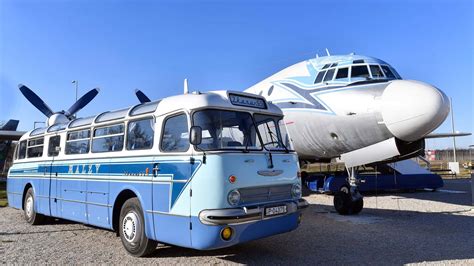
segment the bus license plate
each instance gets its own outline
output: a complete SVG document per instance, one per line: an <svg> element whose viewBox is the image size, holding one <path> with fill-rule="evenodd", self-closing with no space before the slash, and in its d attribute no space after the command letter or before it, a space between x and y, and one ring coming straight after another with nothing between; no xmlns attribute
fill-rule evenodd
<svg viewBox="0 0 474 266"><path fill-rule="evenodd" d="M288 206L285 205L281 206L269 207L265 208L265 216L272 216L286 213L287 211L287 207Z"/></svg>

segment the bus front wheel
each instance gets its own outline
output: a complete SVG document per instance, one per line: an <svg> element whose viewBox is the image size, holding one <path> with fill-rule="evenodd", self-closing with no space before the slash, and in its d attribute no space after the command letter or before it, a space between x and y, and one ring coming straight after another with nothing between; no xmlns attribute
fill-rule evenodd
<svg viewBox="0 0 474 266"><path fill-rule="evenodd" d="M138 257L146 256L153 252L156 248L157 242L146 237L145 230L145 224L143 211L139 201L136 197L126 200L121 209L119 223L119 228L118 228L121 240L126 250L132 255Z"/></svg>
<svg viewBox="0 0 474 266"><path fill-rule="evenodd" d="M23 205L24 213L25 220L30 224L32 225L36 225L41 224L44 219L44 216L35 212L35 202L33 188L30 187L27 191L25 196Z"/></svg>

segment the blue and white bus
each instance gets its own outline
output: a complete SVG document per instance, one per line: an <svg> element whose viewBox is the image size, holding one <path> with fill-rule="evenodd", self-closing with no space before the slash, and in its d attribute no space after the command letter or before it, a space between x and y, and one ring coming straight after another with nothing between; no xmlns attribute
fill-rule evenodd
<svg viewBox="0 0 474 266"><path fill-rule="evenodd" d="M8 199L10 206L23 210L27 222L38 225L45 216L62 218L113 230L119 234L126 251L135 256L144 256L154 251L158 242L203 250L220 248L293 230L299 226L302 209L308 206L301 194L298 160L283 122L283 115L280 109L260 96L234 91L215 91L217 92L184 94L115 111L105 112L93 117L79 118L30 131L21 138L15 152L13 165L9 171L7 182Z"/></svg>

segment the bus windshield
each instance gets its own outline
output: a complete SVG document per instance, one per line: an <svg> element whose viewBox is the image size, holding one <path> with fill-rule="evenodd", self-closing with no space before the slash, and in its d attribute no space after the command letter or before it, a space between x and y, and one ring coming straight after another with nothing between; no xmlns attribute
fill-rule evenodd
<svg viewBox="0 0 474 266"><path fill-rule="evenodd" d="M260 142L257 136L254 122L250 114L245 112L218 110L205 110L201 111L197 111L193 116L193 125L198 126L202 128L202 143L196 146L201 150L233 150L237 149L242 150L260 150L261 148Z"/></svg>
<svg viewBox="0 0 474 266"><path fill-rule="evenodd" d="M244 151L265 149L275 151L287 151L293 149L287 132L281 116L275 116L260 114L254 114L254 120L249 113L245 112L218 110L204 110L196 112L193 116L193 125L198 126L202 128L202 143L196 146L201 150L209 151L212 150L242 150ZM261 139L257 136L260 135Z"/></svg>

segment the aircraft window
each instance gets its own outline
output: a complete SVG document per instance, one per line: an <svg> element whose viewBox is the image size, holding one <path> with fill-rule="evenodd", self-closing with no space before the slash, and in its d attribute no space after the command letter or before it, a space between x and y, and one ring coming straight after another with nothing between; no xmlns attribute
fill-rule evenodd
<svg viewBox="0 0 474 266"><path fill-rule="evenodd" d="M30 134L30 136L36 136L44 133L46 129L47 128L36 128L38 129L34 129Z"/></svg>
<svg viewBox="0 0 474 266"><path fill-rule="evenodd" d="M327 71L323 71L319 72L314 83L316 84L322 82L324 75L326 72Z"/></svg>
<svg viewBox="0 0 474 266"><path fill-rule="evenodd" d="M127 109L123 109L115 111L110 112L106 112L101 114L96 118L95 122L103 122L115 120L123 118L126 116L129 110L128 107Z"/></svg>
<svg viewBox="0 0 474 266"><path fill-rule="evenodd" d="M322 69L323 70L329 68L331 64L325 64Z"/></svg>
<svg viewBox="0 0 474 266"><path fill-rule="evenodd" d="M144 119L141 120L129 122L128 126L127 135L127 150L134 150L151 149L153 145L154 131L154 119Z"/></svg>
<svg viewBox="0 0 474 266"><path fill-rule="evenodd" d="M154 102L150 102L141 104L134 107L132 109L130 112L130 116L134 116L142 114L151 113L155 111L160 101L156 101Z"/></svg>
<svg viewBox="0 0 474 266"><path fill-rule="evenodd" d="M82 154L87 153L89 152L90 140L90 131L88 128L87 130L83 130L70 132L67 135L67 139L66 143L65 152L67 154Z"/></svg>
<svg viewBox="0 0 474 266"><path fill-rule="evenodd" d="M351 78L361 77L364 78L368 78L369 76L369 74L368 69L366 65L362 65L360 66L352 66L351 74Z"/></svg>
<svg viewBox="0 0 474 266"><path fill-rule="evenodd" d="M45 138L39 138L35 139L32 139L28 141L27 158L41 157L43 153L44 139Z"/></svg>
<svg viewBox="0 0 474 266"><path fill-rule="evenodd" d="M325 83L327 81L331 81L334 75L335 69L329 69L326 74L324 78Z"/></svg>
<svg viewBox="0 0 474 266"><path fill-rule="evenodd" d="M364 63L364 60L362 59L358 59L360 60L353 60L353 64L357 64Z"/></svg>
<svg viewBox="0 0 474 266"><path fill-rule="evenodd" d="M335 78L336 80L339 79L346 79L348 76L348 67L344 67L346 68L339 68L337 74Z"/></svg>
<svg viewBox="0 0 474 266"><path fill-rule="evenodd" d="M335 63L331 64L330 68L335 67L339 64L338 63Z"/></svg>
<svg viewBox="0 0 474 266"><path fill-rule="evenodd" d="M19 152L18 159L24 159L26 156L27 141L25 140L26 141L21 141L19 147Z"/></svg>
<svg viewBox="0 0 474 266"><path fill-rule="evenodd" d="M392 72L388 66L384 65L381 66L384 73L387 78L395 79L396 78L394 74Z"/></svg>
<svg viewBox="0 0 474 266"><path fill-rule="evenodd" d="M161 150L165 152L184 152L188 150L190 145L189 142L188 124L186 115L184 114L179 115L167 118L164 124L163 133L162 132Z"/></svg>
<svg viewBox="0 0 474 266"><path fill-rule="evenodd" d="M60 136L52 136L54 137L50 137L49 141L48 152L48 156L58 156L59 154L60 140Z"/></svg>
<svg viewBox="0 0 474 266"><path fill-rule="evenodd" d="M69 128L74 128L78 127L92 124L93 120L94 120L95 116L90 116L92 117L79 118L74 120L69 124Z"/></svg>
<svg viewBox="0 0 474 266"><path fill-rule="evenodd" d="M372 74L372 78L384 78L384 76L382 70L381 70L379 65L370 65L370 69Z"/></svg>
<svg viewBox="0 0 474 266"><path fill-rule="evenodd" d="M398 73L393 67L389 67L390 69L396 77L397 79L401 79L401 77Z"/></svg>
<svg viewBox="0 0 474 266"><path fill-rule="evenodd" d="M94 130L94 134L92 142L92 153L103 152L107 152L120 151L123 149L124 141L124 124L116 124L118 125L106 126L108 127L97 128Z"/></svg>
<svg viewBox="0 0 474 266"><path fill-rule="evenodd" d="M54 132L58 131L63 130L67 127L67 123L63 123L61 124L56 124L48 128L47 132Z"/></svg>

